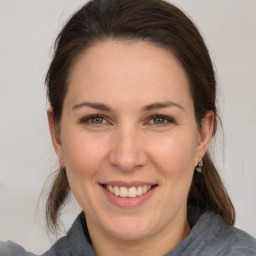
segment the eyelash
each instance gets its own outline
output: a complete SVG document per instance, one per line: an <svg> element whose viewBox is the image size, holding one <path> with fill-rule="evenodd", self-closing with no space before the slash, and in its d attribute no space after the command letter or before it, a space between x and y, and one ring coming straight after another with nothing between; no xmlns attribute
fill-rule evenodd
<svg viewBox="0 0 256 256"><path fill-rule="evenodd" d="M156 124L158 123L152 123L149 125L162 126L166 126L170 124L176 124L176 121L171 117L159 114L156 114L151 116L147 119L148 121L146 122L150 123L148 122L157 118L160 118L164 120L164 122L162 123ZM90 125L94 125L99 126L104 125L104 123L99 123L99 124L91 122L93 121L91 120L95 118L99 118L105 120L106 120L105 116L103 115L96 114L94 115L90 115L81 119L80 123L84 123L82 124L89 123Z"/></svg>
<svg viewBox="0 0 256 256"><path fill-rule="evenodd" d="M152 120L157 118L164 119L164 123L160 123L160 124L153 123L153 125L160 126L158 125L163 126L164 126L168 125L172 123L172 124L176 124L176 121L171 117L159 114L155 114L155 115L149 117L148 120Z"/></svg>
<svg viewBox="0 0 256 256"><path fill-rule="evenodd" d="M105 120L105 116L97 114L95 115L90 115L86 117L82 118L80 122L83 123L88 123L92 125L103 125L101 124L95 124L89 121L92 121L93 118L100 118Z"/></svg>

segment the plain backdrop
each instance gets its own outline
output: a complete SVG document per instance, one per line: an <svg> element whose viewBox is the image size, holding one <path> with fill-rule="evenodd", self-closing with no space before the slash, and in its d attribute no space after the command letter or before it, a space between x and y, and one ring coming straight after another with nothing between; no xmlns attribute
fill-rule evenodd
<svg viewBox="0 0 256 256"><path fill-rule="evenodd" d="M46 194L43 193L39 204L38 199L47 176L58 167L57 159L52 149L46 116L46 110L48 106L45 94L44 78L52 56L53 43L59 31L69 16L85 2L80 0L0 0L0 178L0 240L13 240L35 253L43 253L57 237L48 234L45 228L43 203ZM218 138L214 144L214 152L216 163L236 208L237 216L236 226L243 229L256 237L256 170L255 166L256 152L256 22L256 0L177 0L172 2L176 4L188 14L199 28L207 44L215 66L219 89L219 108L223 123L223 132L218 133ZM67 230L76 216L80 212L80 208L73 202L65 209L63 219Z"/></svg>

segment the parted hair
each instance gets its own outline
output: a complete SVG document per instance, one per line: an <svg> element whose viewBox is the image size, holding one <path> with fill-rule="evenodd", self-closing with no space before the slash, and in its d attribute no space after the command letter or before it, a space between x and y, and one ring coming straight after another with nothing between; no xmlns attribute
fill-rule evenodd
<svg viewBox="0 0 256 256"><path fill-rule="evenodd" d="M216 80L213 65L204 41L198 30L191 20L178 8L164 0L91 0L79 9L66 23L55 41L54 55L46 76L46 83L48 100L53 109L54 121L56 128L60 123L64 99L67 93L69 74L72 67L78 56L95 43L104 41L109 39L134 42L139 41L145 41L166 49L173 53L184 69L189 82L190 91L193 101L196 121L199 129L207 111L212 110L215 115L213 137L217 128L218 113L216 107ZM188 197L188 206L196 207L200 211L210 211L221 215L227 224L233 225L235 220L235 213L234 208L225 188L210 156L208 151L203 158L204 163L201 174L195 171ZM58 229L58 220L62 209L70 192L69 183L64 169L60 169L55 176L49 194L46 205L46 218L48 227L52 230Z"/></svg>

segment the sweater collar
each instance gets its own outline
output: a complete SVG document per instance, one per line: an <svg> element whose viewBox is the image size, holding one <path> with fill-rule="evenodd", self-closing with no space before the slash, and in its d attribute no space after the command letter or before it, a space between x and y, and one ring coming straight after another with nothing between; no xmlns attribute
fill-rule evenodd
<svg viewBox="0 0 256 256"><path fill-rule="evenodd" d="M76 255L97 256L94 251L92 247L89 233L87 227L86 220L84 212L81 212L79 216L76 219L66 236L57 241L55 245L47 253L42 256L49 256L53 254L48 253L54 251L55 255L68 256ZM215 225L221 221L216 217L220 217L209 212L201 213L192 208L188 208L188 219L189 223L192 228L190 234L179 244L165 256L177 256L182 254L191 243L195 240L200 239L205 235L206 229L205 227L214 226L217 230L219 225Z"/></svg>

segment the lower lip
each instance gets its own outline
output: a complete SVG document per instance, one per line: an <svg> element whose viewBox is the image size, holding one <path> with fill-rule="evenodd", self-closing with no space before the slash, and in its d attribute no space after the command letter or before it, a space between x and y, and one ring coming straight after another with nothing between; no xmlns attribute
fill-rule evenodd
<svg viewBox="0 0 256 256"><path fill-rule="evenodd" d="M140 206L144 204L152 195L157 186L155 186L145 193L141 195L134 198L124 197L117 196L111 193L106 189L102 186L101 186L108 200L115 205L122 208L135 208Z"/></svg>

